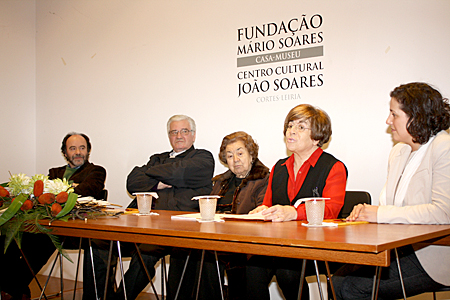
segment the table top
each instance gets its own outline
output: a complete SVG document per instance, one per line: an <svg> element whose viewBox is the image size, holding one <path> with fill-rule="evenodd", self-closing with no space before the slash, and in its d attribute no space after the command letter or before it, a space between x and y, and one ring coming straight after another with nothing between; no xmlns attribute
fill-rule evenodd
<svg viewBox="0 0 450 300"><path fill-rule="evenodd" d="M159 215L148 216L122 215L117 218L110 217L84 220L56 221L50 224L54 234L140 243L242 253L345 262L385 266L389 265L390 259L390 250L403 246L432 239L437 239L450 235L450 225L416 225L394 224L363 224L332 227L319 227L313 228L302 226L300 221L294 221L279 223L256 221L228 220L224 222L215 222L201 223L194 220L173 220L170 216L184 214L178 211L156 211Z"/></svg>

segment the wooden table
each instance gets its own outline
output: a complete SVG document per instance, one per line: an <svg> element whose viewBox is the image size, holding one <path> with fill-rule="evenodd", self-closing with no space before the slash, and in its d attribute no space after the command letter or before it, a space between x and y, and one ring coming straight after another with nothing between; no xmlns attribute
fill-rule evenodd
<svg viewBox="0 0 450 300"><path fill-rule="evenodd" d="M201 223L189 220L172 220L170 216L184 213L176 211L155 211L160 215L146 216L122 215L118 218L104 218L83 220L55 221L51 225L54 234L58 235L152 244L158 245L241 253L297 258L302 259L330 261L378 266L390 266L390 250L407 245L432 239L437 239L450 235L450 225L406 225L384 224L366 224L331 227L309 228L301 225L302 222L296 221L281 223L254 221L243 221L229 220L222 222Z"/></svg>

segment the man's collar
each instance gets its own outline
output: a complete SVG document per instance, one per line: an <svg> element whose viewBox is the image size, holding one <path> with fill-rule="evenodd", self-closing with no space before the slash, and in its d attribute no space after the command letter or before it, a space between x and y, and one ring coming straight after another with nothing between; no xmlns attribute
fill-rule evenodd
<svg viewBox="0 0 450 300"><path fill-rule="evenodd" d="M173 149L170 153L169 156L170 158L174 158L179 155L187 151L187 150L187 149L180 152L175 152Z"/></svg>
<svg viewBox="0 0 450 300"><path fill-rule="evenodd" d="M67 167L71 169L78 169L82 167L83 165L72 168L69 163L68 165L67 163Z"/></svg>
<svg viewBox="0 0 450 300"><path fill-rule="evenodd" d="M173 149L169 154L170 159L171 158L175 158L177 156L187 152L191 150L191 149L195 149L194 148L193 144L190 148L179 152L175 152Z"/></svg>
<svg viewBox="0 0 450 300"><path fill-rule="evenodd" d="M68 166L66 167L73 169L77 169L75 170L82 168L90 163L86 160L85 161L83 164L83 165L78 166L74 168L71 167L70 164L65 165Z"/></svg>

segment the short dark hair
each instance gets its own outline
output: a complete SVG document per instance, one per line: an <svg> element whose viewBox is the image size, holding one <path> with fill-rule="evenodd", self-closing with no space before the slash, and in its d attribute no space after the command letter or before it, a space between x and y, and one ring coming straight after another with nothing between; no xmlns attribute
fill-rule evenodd
<svg viewBox="0 0 450 300"><path fill-rule="evenodd" d="M285 119L283 133L285 136L289 123L296 120L299 120L303 122L310 121L311 136L310 134L311 139L318 141L318 146L321 147L328 142L330 138L332 133L331 124L331 120L326 112L318 108L308 104L301 104L291 109Z"/></svg>
<svg viewBox="0 0 450 300"><path fill-rule="evenodd" d="M258 153L259 147L257 143L255 142L251 136L245 132L241 131L239 131L230 134L224 137L222 143L220 147L219 158L224 164L229 165L227 164L226 153L226 148L228 145L233 143L237 141L242 141L249 152L253 162L258 158Z"/></svg>
<svg viewBox="0 0 450 300"><path fill-rule="evenodd" d="M407 123L407 130L412 137L414 143L418 143L423 144L427 143L430 138L442 130L447 130L450 126L450 107L448 99L442 97L441 93L426 83L420 82L414 82L406 84L400 85L390 92L390 97L394 98L399 102L401 110L405 112L409 119Z"/></svg>
<svg viewBox="0 0 450 300"><path fill-rule="evenodd" d="M71 132L67 134L63 139L61 147L61 151L65 158L66 154L66 143L69 138L74 135L78 135L82 136L85 140L87 145L87 150L88 154L90 153L91 149L91 144L88 136L82 133L72 132Z"/></svg>

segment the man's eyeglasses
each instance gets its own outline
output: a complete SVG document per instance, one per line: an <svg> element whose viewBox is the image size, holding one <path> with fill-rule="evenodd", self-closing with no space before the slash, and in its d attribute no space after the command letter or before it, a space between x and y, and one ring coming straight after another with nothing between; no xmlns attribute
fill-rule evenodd
<svg viewBox="0 0 450 300"><path fill-rule="evenodd" d="M172 136L178 136L179 132L182 136L185 136L189 134L189 133L195 131L193 130L183 129L179 131L177 130L175 130L169 131L169 135Z"/></svg>

